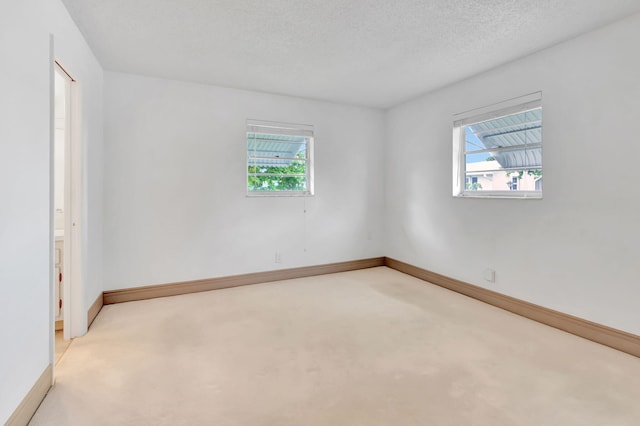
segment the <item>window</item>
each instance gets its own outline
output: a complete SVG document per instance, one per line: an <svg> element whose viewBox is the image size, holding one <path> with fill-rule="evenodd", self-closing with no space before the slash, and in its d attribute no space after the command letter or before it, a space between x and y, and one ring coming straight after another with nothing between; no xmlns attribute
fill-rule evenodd
<svg viewBox="0 0 640 426"><path fill-rule="evenodd" d="M466 190L475 190L482 189L482 185L478 181L478 176L467 176L465 179L465 184Z"/></svg>
<svg viewBox="0 0 640 426"><path fill-rule="evenodd" d="M313 126L262 121L247 120L247 195L313 195Z"/></svg>
<svg viewBox="0 0 640 426"><path fill-rule="evenodd" d="M517 177L513 177L511 182L510 185L510 190L514 190L514 191L518 190L518 179Z"/></svg>
<svg viewBox="0 0 640 426"><path fill-rule="evenodd" d="M542 198L542 118L541 93L536 93L487 107L471 111L454 116L453 137L453 196L461 197Z"/></svg>

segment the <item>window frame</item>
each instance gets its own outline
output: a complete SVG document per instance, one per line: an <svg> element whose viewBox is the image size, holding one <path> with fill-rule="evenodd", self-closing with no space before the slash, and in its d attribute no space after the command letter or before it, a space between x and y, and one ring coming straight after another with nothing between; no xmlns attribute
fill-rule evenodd
<svg viewBox="0 0 640 426"><path fill-rule="evenodd" d="M466 141L465 128L470 125L536 109L542 109L542 92L537 92L514 98L509 100L453 115L453 198L495 198L518 199L543 199L543 189L530 191L518 190L471 190L466 188L467 162ZM542 153L544 136L538 145ZM522 167L512 169L500 169L505 171L514 170L522 170ZM542 132L543 121L541 117L540 123ZM496 151L500 149L487 149L486 151ZM543 170L543 160L539 169ZM505 147L505 151L513 148ZM478 154L484 151L479 149Z"/></svg>
<svg viewBox="0 0 640 426"><path fill-rule="evenodd" d="M246 161L245 162L245 189L247 197L305 197L314 195L314 145L315 139L314 126L310 125L282 122L248 119L246 121L245 144ZM251 165L251 159L256 157L250 155L250 150L248 149L250 133L269 135L295 136L305 138L305 168L306 190L272 190L266 191L250 190L248 185L249 177L253 174L248 171ZM274 140L274 142L286 143L288 142Z"/></svg>

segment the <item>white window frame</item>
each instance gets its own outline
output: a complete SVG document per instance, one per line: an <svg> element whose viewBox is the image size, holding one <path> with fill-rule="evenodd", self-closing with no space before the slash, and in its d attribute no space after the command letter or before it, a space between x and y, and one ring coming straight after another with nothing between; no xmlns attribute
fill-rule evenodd
<svg viewBox="0 0 640 426"><path fill-rule="evenodd" d="M473 124L506 116L533 109L542 108L542 91L530 94L494 104L453 115L453 196L467 198L497 198L520 199L543 199L542 191L494 190L466 190L466 142L465 127Z"/></svg>
<svg viewBox="0 0 640 426"><path fill-rule="evenodd" d="M246 157L245 168L245 181L246 195L249 197L267 197L314 196L314 126L310 125L247 119L246 123L245 144ZM253 191L249 189L248 182L250 174L249 167L251 163L251 159L255 157L250 154L248 147L249 133L258 133L274 135L295 136L304 137L306 140L305 172L306 184L306 190L302 191L292 190Z"/></svg>

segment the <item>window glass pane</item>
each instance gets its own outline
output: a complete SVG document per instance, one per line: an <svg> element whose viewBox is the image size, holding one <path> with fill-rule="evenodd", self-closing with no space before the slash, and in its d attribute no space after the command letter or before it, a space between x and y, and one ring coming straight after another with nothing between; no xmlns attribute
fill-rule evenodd
<svg viewBox="0 0 640 426"><path fill-rule="evenodd" d="M509 147L501 150L486 152L482 154L472 153L465 155L466 169L472 168L484 170L515 169L542 168L542 148L539 146L534 147L522 146L515 147Z"/></svg>
<svg viewBox="0 0 640 426"><path fill-rule="evenodd" d="M277 168L284 169L276 173L281 173L288 174L289 172L294 173L299 173L296 170L304 169L306 166L306 159L278 159L270 158L250 157L248 160L248 166L254 166L264 168Z"/></svg>
<svg viewBox="0 0 640 426"><path fill-rule="evenodd" d="M477 122L467 121L467 125L460 125L463 151L464 177L464 185L460 190L465 192L486 191L542 191L542 107L530 107L525 110Z"/></svg>
<svg viewBox="0 0 640 426"><path fill-rule="evenodd" d="M470 191L511 191L515 190L526 191L538 191L542 190L542 169L531 169L529 170L499 171L484 172L476 171L467 171L465 179L465 190Z"/></svg>
<svg viewBox="0 0 640 426"><path fill-rule="evenodd" d="M264 192L275 191L306 191L307 187L307 183L306 176L270 175L250 175L248 177L248 186L250 191Z"/></svg>
<svg viewBox="0 0 640 426"><path fill-rule="evenodd" d="M542 139L541 122L541 108L537 108L532 110L522 112L498 118L467 125L465 129L467 146L467 151L473 151L520 145L541 143Z"/></svg>
<svg viewBox="0 0 640 426"><path fill-rule="evenodd" d="M523 147L514 147L486 157L484 161L476 161L477 154L471 154L466 156L465 190L504 191L520 190L525 191L541 191L542 170L541 165L541 147L530 149Z"/></svg>
<svg viewBox="0 0 640 426"><path fill-rule="evenodd" d="M311 161L309 154L313 131L309 126L301 126L298 135L295 125L284 125L280 127L272 122L263 126L258 124L248 125L247 132L247 188L249 192L303 192L309 194L313 193L309 184L311 172L310 167Z"/></svg>

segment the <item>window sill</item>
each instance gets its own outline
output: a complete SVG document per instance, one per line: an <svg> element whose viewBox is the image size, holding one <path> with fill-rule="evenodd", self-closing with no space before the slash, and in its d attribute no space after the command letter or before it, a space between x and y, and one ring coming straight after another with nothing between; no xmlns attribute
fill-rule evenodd
<svg viewBox="0 0 640 426"><path fill-rule="evenodd" d="M497 191L493 192L485 191L482 192L478 191L474 191L472 192L464 192L460 194L454 195L454 198L473 198L496 199L507 199L530 200L539 200L544 198L542 192L535 191L527 192L517 192Z"/></svg>
<svg viewBox="0 0 640 426"><path fill-rule="evenodd" d="M315 195L313 193L305 192L284 192L270 191L268 192L257 192L247 193L245 197L251 198L274 197L311 197Z"/></svg>

